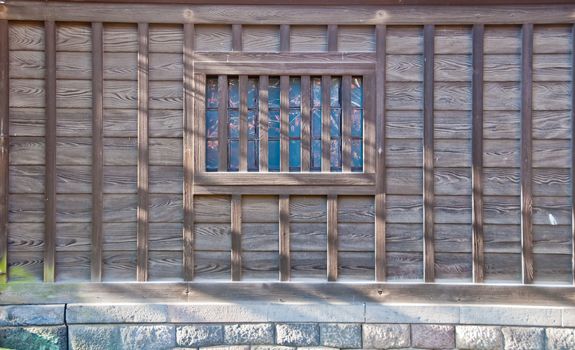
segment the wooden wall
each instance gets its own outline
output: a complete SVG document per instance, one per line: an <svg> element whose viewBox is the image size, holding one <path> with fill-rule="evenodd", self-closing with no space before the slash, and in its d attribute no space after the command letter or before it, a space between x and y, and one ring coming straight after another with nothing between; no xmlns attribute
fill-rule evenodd
<svg viewBox="0 0 575 350"><path fill-rule="evenodd" d="M0 239L7 241L8 273L21 266L38 281L181 281L193 276L196 281L241 279L247 281L408 281L571 284L573 280L573 75L574 24L561 22L538 24L442 23L363 24L288 24L152 23L99 23L107 19L71 22L68 13L63 21L45 22L23 18L0 19L0 50L8 48L8 75L0 75L4 105L0 106L2 141L9 140L9 157L0 158L9 175L0 185L0 194L7 190L6 227L0 231ZM203 125L191 127L187 120L201 120L186 94L202 94L186 88L186 60L214 56L218 51L240 61L269 62L323 62L334 65L356 61L371 63L377 88L365 93L373 94L378 141L366 147L378 154L375 181L358 192L354 185L288 186L280 182L261 190L253 186L187 187L186 134L201 136Z"/></svg>

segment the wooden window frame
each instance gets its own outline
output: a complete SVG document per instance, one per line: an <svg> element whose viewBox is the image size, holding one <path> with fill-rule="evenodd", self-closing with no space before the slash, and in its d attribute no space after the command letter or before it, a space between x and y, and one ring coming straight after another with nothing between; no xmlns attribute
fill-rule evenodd
<svg viewBox="0 0 575 350"><path fill-rule="evenodd" d="M320 62L323 56L332 59L332 54L314 53L314 63L305 62L305 57L290 54L289 62L285 62L286 54L267 54L264 59L258 60L251 56L247 58L241 54L231 55L227 53L195 53L194 66L196 121L194 133L197 137L194 144L198 159L194 169L194 186L199 189L194 193L231 193L229 188L222 191L213 187L226 186L245 186L250 189L259 186L267 186L266 192L278 194L278 187L291 186L314 186L314 194L317 187L361 186L374 187L376 182L375 167L376 158L375 139L376 135L375 118L375 101L370 92L375 88L375 62L365 61L356 63ZM256 76L363 76L364 94L364 127L363 132L364 162L363 172L290 172L283 170L279 172L248 172L244 171L234 172L206 172L205 98L205 85L207 76L220 76L223 75ZM230 60L230 55L236 58Z"/></svg>

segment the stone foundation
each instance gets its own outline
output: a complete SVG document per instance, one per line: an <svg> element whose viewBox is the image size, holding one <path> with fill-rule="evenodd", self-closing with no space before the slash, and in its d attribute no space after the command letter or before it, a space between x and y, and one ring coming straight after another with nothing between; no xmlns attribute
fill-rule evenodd
<svg viewBox="0 0 575 350"><path fill-rule="evenodd" d="M318 349L336 348L352 349L575 349L575 310L571 308L472 306L357 304L241 304L119 304L111 305L89 304L0 306L0 347L15 349L203 349L265 350Z"/></svg>

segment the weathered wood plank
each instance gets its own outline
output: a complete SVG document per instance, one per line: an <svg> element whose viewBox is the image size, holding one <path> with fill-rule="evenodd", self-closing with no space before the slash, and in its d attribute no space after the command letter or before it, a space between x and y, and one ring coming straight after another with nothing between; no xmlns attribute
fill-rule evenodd
<svg viewBox="0 0 575 350"><path fill-rule="evenodd" d="M532 190L531 186L532 180L532 168L533 159L531 151L533 146L532 139L532 117L533 95L532 73L533 35L533 24L524 24L522 28L522 62L521 101L521 112L522 116L521 123L521 215L522 245L522 283L527 284L532 283L534 278L533 255L532 219L533 205Z"/></svg>
<svg viewBox="0 0 575 350"><path fill-rule="evenodd" d="M338 48L340 52L376 52L376 31L374 26L338 26Z"/></svg>
<svg viewBox="0 0 575 350"><path fill-rule="evenodd" d="M232 27L229 25L223 25L219 22L218 24L208 25L196 25L195 36L196 48L195 46L196 51L232 51Z"/></svg>
<svg viewBox="0 0 575 350"><path fill-rule="evenodd" d="M290 50L294 52L324 52L328 51L328 47L327 26L317 25L317 21L314 25L290 25ZM290 22L294 24L298 22Z"/></svg>
<svg viewBox="0 0 575 350"><path fill-rule="evenodd" d="M242 197L239 195L233 195L231 198L231 265L231 277L232 281L241 281L242 259L241 237L242 231Z"/></svg>
<svg viewBox="0 0 575 350"><path fill-rule="evenodd" d="M327 43L328 51L331 52L337 52L338 50L338 26L334 24L329 24L327 27Z"/></svg>
<svg viewBox="0 0 575 350"><path fill-rule="evenodd" d="M232 27L232 51L242 51L243 49L243 44L242 40L243 36L242 34L243 32L242 25L240 24L233 24Z"/></svg>
<svg viewBox="0 0 575 350"><path fill-rule="evenodd" d="M336 281L338 278L338 217L338 197L334 195L328 195L327 200L327 271L327 281Z"/></svg>
<svg viewBox="0 0 575 350"><path fill-rule="evenodd" d="M148 116L149 102L149 84L148 79L149 71L148 56L149 48L149 27L147 23L138 23L138 97L137 101L138 105L138 181L137 234L137 280L141 282L148 280L148 240L149 230L148 223L150 215L149 211L150 207L149 190L149 132Z"/></svg>
<svg viewBox="0 0 575 350"><path fill-rule="evenodd" d="M572 280L572 284L575 284L575 138L573 135L575 131L575 94L572 94L571 105L572 105L571 112L571 165L571 170L570 174L571 178L571 247L572 264L571 266ZM572 52L572 62L571 60L572 67L575 67L575 40L572 40L572 44L571 48ZM575 86L575 69L572 69L571 75L572 83ZM575 38L575 23L571 29L572 38Z"/></svg>
<svg viewBox="0 0 575 350"><path fill-rule="evenodd" d="M290 42L291 36L291 32L290 25L288 24L281 24L280 27L280 51L283 52L289 52L291 46Z"/></svg>
<svg viewBox="0 0 575 350"><path fill-rule="evenodd" d="M183 44L184 48L184 56L183 60L184 68L184 108L183 131L183 146L184 150L183 167L183 213L184 217L183 230L183 277L185 281L190 281L194 279L194 250L195 242L194 229L195 225L194 210L194 171L196 167L194 163L194 141L196 136L194 132L194 106L195 98L193 68L193 60L191 54L195 48L195 28L193 24L184 24L184 35Z"/></svg>
<svg viewBox="0 0 575 350"><path fill-rule="evenodd" d="M9 154L10 145L9 140L10 131L9 128L10 123L9 116L9 72L10 68L9 61L9 26L7 20L0 20L0 118L0 220L0 284L5 284L8 279L8 209L9 205L8 200L8 195L10 187Z"/></svg>
<svg viewBox="0 0 575 350"><path fill-rule="evenodd" d="M245 25L243 28L243 34L242 39L244 52L276 52L280 51L280 31L279 26L265 25L267 26L255 25Z"/></svg>
<svg viewBox="0 0 575 350"><path fill-rule="evenodd" d="M387 27L382 25L377 25L375 29L376 53L377 57L375 81L376 89L375 100L376 100L374 113L376 120L375 126L376 130L376 138L375 142L376 152L375 171L377 176L376 180L375 207L375 280L379 282L386 280L386 270L386 199L388 182L387 178L386 161L386 136L385 132L387 117L385 109L385 96L387 69L386 50L387 44L386 40L387 32Z"/></svg>
<svg viewBox="0 0 575 350"><path fill-rule="evenodd" d="M45 36L46 88L45 96L46 116L45 147L46 177L45 192L44 196L45 202L45 239L44 262L44 282L54 282L56 277L55 271L56 267L55 247L56 231L56 106L57 102L56 87L56 24L52 21L45 21Z"/></svg>
<svg viewBox="0 0 575 350"><path fill-rule="evenodd" d="M291 264L290 253L290 198L288 195L281 195L279 198L279 281L289 281L290 279Z"/></svg>
<svg viewBox="0 0 575 350"><path fill-rule="evenodd" d="M183 51L182 50L184 46L185 35L183 26L171 24L151 24L149 35L150 52L155 53L176 53L181 55Z"/></svg>
<svg viewBox="0 0 575 350"><path fill-rule="evenodd" d="M424 28L424 56L425 60L424 69L424 131L423 169L424 175L423 198L424 236L424 278L425 282L433 282L435 277L434 258L434 217L433 213L434 203L434 180L433 176L434 166L434 122L433 118L434 104L434 55L435 27L427 24Z"/></svg>
<svg viewBox="0 0 575 350"><path fill-rule="evenodd" d="M91 267L91 282L100 282L102 279L102 240L103 184L104 173L103 168L103 26L101 22L92 23L92 37L91 41L92 45L92 112L93 116L92 121L92 191L92 244Z"/></svg>

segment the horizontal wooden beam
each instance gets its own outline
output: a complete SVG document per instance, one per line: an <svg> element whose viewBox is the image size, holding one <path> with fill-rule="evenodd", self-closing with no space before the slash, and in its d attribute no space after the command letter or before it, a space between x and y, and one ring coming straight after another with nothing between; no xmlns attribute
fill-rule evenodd
<svg viewBox="0 0 575 350"><path fill-rule="evenodd" d="M322 63L312 62L289 62L285 63L279 62L217 62L195 61L195 67L196 71L209 75L223 74L232 75L324 75L328 74L337 75L360 75L372 73L375 68L375 63L358 62L350 63L346 62L334 64L333 62L326 62Z"/></svg>
<svg viewBox="0 0 575 350"><path fill-rule="evenodd" d="M206 185L194 185L194 194L199 195L231 195L235 194L250 195L310 195L310 188L306 186L294 185L278 185L274 186L268 185L260 185L256 186L244 185L214 186ZM343 195L374 195L375 191L375 186L333 186L322 185L313 187L313 195L326 195L330 194Z"/></svg>
<svg viewBox="0 0 575 350"><path fill-rule="evenodd" d="M334 5L338 6L347 5L354 5L403 6L447 6L508 5L534 5L571 4L573 0L292 0L290 1L284 0L212 0L208 1L204 0L171 0L170 3L178 4L221 5L296 5L300 6L321 5ZM46 2L59 2L64 3L68 2L77 3L136 4L160 4L165 3L165 0L46 0ZM18 0L28 2L31 0Z"/></svg>
<svg viewBox="0 0 575 350"><path fill-rule="evenodd" d="M252 24L257 13L257 24L322 24L318 14L326 21L343 25L408 24L470 24L481 23L504 24L521 24L525 22L544 23L574 23L573 14L575 7L570 0L553 0L563 4L552 6L539 0L512 0L536 5L524 5L518 8L517 4L498 0L486 0L481 2L482 6L417 7L391 6L387 3L374 3L370 6L351 6L342 11L342 6L332 5L321 6L315 5L310 6L292 5L282 6L260 5L215 5L131 3L108 4L104 3L24 1L9 1L7 5L0 6L0 19L23 20L84 21L128 22L181 23L210 24L218 23L227 24ZM491 8L495 1L501 6ZM406 0L412 3L426 0ZM463 0L452 0L456 3Z"/></svg>
<svg viewBox="0 0 575 350"><path fill-rule="evenodd" d="M575 287L570 286L496 285L453 285L410 283L405 284L359 283L326 283L279 282L265 283L240 283L234 282L200 283L196 282L148 283L128 282L124 283L7 283L0 293L0 304L100 303L125 302L135 303L139 302L158 303L181 302L238 302L242 301L275 302L323 302L424 303L460 305L474 304L548 306L575 307Z"/></svg>
<svg viewBox="0 0 575 350"><path fill-rule="evenodd" d="M273 173L198 173L195 177L195 185L227 185L261 186L264 185L283 185L318 186L322 185L329 186L362 186L375 184L375 175L366 173L326 173L322 174L318 173L285 173L281 174Z"/></svg>

